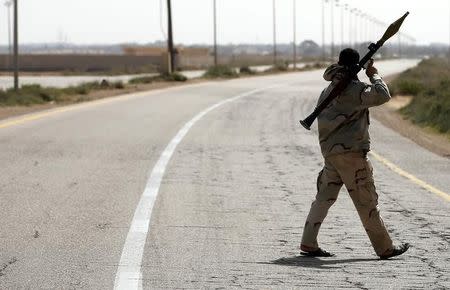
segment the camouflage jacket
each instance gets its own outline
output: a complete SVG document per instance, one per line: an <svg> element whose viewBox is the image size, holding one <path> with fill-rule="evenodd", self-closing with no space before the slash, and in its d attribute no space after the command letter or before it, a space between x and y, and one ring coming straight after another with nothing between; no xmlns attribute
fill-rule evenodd
<svg viewBox="0 0 450 290"><path fill-rule="evenodd" d="M318 117L319 140L323 157L347 152L370 151L370 139L368 130L370 122L369 117L369 108L380 105L390 100L390 94L387 86L380 76L376 75L370 78L371 83L370 85L360 81L356 78L348 86ZM332 83L322 91L318 103L322 102L336 83L342 76L343 67L334 64L327 68L324 74L324 79Z"/></svg>

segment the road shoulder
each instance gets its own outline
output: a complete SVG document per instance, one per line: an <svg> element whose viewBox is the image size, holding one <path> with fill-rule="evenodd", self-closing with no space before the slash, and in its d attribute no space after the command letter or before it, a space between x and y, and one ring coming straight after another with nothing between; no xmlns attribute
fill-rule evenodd
<svg viewBox="0 0 450 290"><path fill-rule="evenodd" d="M421 127L413 123L398 112L400 108L408 104L410 97L399 96L393 98L391 101L379 107L374 108L371 110L372 116L385 126L397 132L403 136L411 140L420 146L442 157L450 158L450 140L446 135L435 132L432 129Z"/></svg>
<svg viewBox="0 0 450 290"><path fill-rule="evenodd" d="M79 103L83 103L113 97L117 97L134 93L151 91L187 85L197 84L205 81L200 79L195 79L185 83L177 82L157 82L149 84L143 84L128 86L123 89L93 91L86 95L82 95L84 101ZM77 104L77 102L57 103L52 102L44 104L38 104L27 106L0 106L0 121L8 118L17 117L24 115L58 108Z"/></svg>

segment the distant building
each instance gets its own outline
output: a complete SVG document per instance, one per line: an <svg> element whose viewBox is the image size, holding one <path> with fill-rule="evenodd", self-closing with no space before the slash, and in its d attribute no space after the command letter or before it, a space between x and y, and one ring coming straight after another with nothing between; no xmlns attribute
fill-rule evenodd
<svg viewBox="0 0 450 290"><path fill-rule="evenodd" d="M154 56L160 56L165 52L167 51L167 48L162 47L144 46L124 46L123 49L124 54L129 55L136 55L143 56L141 55Z"/></svg>
<svg viewBox="0 0 450 290"><path fill-rule="evenodd" d="M124 46L123 49L124 54L129 55L137 55L156 56L160 56L168 51L166 47L144 46ZM210 49L203 47L187 47L179 46L175 48L179 54L187 57L192 56L198 57L203 56L210 56Z"/></svg>
<svg viewBox="0 0 450 290"><path fill-rule="evenodd" d="M306 40L299 44L299 52L302 57L318 57L322 55L322 51L320 46L315 42L311 40Z"/></svg>

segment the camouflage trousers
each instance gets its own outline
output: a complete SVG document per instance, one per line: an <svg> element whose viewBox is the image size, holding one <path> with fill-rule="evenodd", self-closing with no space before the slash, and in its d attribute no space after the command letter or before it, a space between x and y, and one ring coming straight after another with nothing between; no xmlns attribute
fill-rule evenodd
<svg viewBox="0 0 450 290"><path fill-rule="evenodd" d="M377 255L380 255L393 247L392 241L386 229L378 209L378 196L374 184L372 167L366 153L360 152L351 152L335 155L325 158L325 165L323 169L319 174L317 181L317 195L311 206L311 208L305 224L302 239L302 244L309 247L318 248L317 238L320 227L326 216L330 207L333 205L343 184L345 185L354 204L364 227L374 249Z"/></svg>

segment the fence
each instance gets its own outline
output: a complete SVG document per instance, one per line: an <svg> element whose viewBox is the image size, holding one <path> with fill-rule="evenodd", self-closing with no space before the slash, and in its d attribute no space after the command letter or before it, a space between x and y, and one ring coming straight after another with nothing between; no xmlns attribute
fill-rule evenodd
<svg viewBox="0 0 450 290"><path fill-rule="evenodd" d="M19 55L19 66L21 71L33 72L52 71L97 72L113 72L115 71L126 72L153 71L160 67L161 63L161 57L151 56L117 55L78 55L63 54L59 55ZM10 71L13 69L12 60L8 55L0 55L0 71Z"/></svg>

